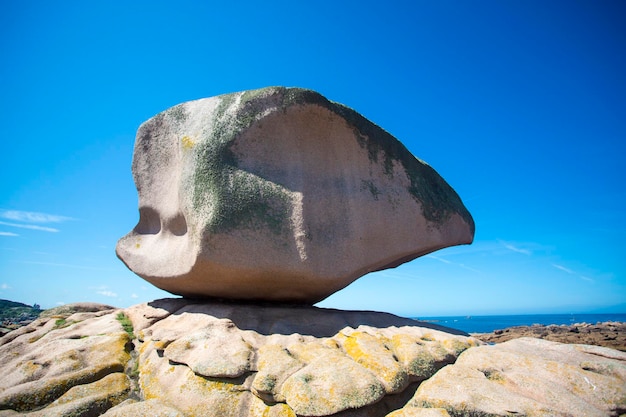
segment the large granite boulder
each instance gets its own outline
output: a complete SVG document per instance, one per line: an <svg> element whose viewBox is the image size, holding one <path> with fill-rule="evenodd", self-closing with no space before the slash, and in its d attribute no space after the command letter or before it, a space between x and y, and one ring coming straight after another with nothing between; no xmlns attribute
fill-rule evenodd
<svg viewBox="0 0 626 417"><path fill-rule="evenodd" d="M185 296L288 301L314 303L334 293L368 272L391 267L447 246L471 243L474 232L474 222L455 191L427 164L415 158L398 140L354 111L312 91L293 88L267 88L187 102L164 111L141 125L137 134L132 169L139 196L139 223L117 246L117 254L132 271L162 289Z"/></svg>
<svg viewBox="0 0 626 417"><path fill-rule="evenodd" d="M626 353L606 348L582 345L567 345L535 339L521 339L490 346L457 331L383 313L332 310L321 308L165 299L120 310L96 310L46 316L0 339L0 417L154 416L173 417L276 417L321 416L347 417L510 416L617 416L626 412Z"/></svg>

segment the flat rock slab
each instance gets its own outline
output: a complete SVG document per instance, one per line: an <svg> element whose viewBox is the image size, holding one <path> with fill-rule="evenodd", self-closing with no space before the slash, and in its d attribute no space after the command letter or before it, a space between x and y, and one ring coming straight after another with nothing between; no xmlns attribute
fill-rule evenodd
<svg viewBox="0 0 626 417"><path fill-rule="evenodd" d="M626 353L603 347L584 345L568 345L527 337L491 346L453 330L384 313L334 310L303 306L288 306L164 299L119 310L84 311L40 319L0 339L0 417L123 416L146 415L177 417L205 416L210 417L282 417L315 416L353 417L516 416L617 416L626 412ZM133 331L121 325L133 322Z"/></svg>
<svg viewBox="0 0 626 417"><path fill-rule="evenodd" d="M90 410L95 416L127 398L130 391L130 380L124 372L130 358L128 347L131 340L129 335L122 327L116 315L121 311L107 309L97 312L85 311L72 314L73 309L68 307L66 316L56 314L41 318L30 324L0 338L0 367L2 374L0 381L0 409L26 413L33 412L32 416L82 415L77 410ZM8 411L0 411L0 416L13 415Z"/></svg>
<svg viewBox="0 0 626 417"><path fill-rule="evenodd" d="M626 413L626 353L611 349L597 346L564 344L532 338L520 338L496 345L482 346L465 351L454 364L441 370L419 387L413 399L405 409L418 408L445 408L452 415L501 416L617 416Z"/></svg>
<svg viewBox="0 0 626 417"><path fill-rule="evenodd" d="M162 289L183 296L316 303L369 272L395 266L447 246L472 243L475 223L456 192L427 164L415 158L397 139L359 114L310 90L275 87L214 97L180 104L159 114L142 124L137 133L132 169L139 196L139 224L117 243L117 255L132 271Z"/></svg>
<svg viewBox="0 0 626 417"><path fill-rule="evenodd" d="M0 417L20 415L37 416L58 416L81 415L77 410L89 410L89 414L111 416L148 414L176 416L318 416L335 415L382 416L406 403L414 392L418 382L426 380L447 364L453 363L461 352L482 343L457 331L384 313L334 310L303 306L284 306L164 299L122 310L74 313L66 317L45 317L21 329L15 337L0 338L0 366L8 371L0 381ZM133 322L132 336L122 328L121 320Z"/></svg>
<svg viewBox="0 0 626 417"><path fill-rule="evenodd" d="M362 413L376 409L379 416L384 403L409 399L400 395L416 382L429 378L442 367L453 362L461 352L479 342L456 331L384 313L334 310L303 306L294 307L165 299L127 309L126 314L139 325L135 329L141 341L139 352L140 387L145 398L154 398L177 408L185 415L195 415L202 410L216 410L214 416L262 415L280 410L299 416L322 416L357 409Z"/></svg>

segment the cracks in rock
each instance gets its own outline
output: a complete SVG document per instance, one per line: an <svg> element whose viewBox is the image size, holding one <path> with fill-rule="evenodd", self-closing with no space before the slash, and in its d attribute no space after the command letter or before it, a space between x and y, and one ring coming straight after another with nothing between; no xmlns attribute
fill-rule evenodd
<svg viewBox="0 0 626 417"><path fill-rule="evenodd" d="M139 383L139 355L135 344L137 339L132 339L125 346L130 358L125 367L124 372L128 377L130 384L130 390L128 399L138 400L139 401L143 400L143 395L142 395Z"/></svg>
<svg viewBox="0 0 626 417"><path fill-rule="evenodd" d="M607 353L595 351L596 350L583 350L584 353L600 357L604 359L608 359L617 360L621 361L626 362L626 359L621 355L613 355L608 352ZM622 352L617 351L621 354Z"/></svg>
<svg viewBox="0 0 626 417"><path fill-rule="evenodd" d="M356 409L349 409L331 415L326 417L359 417L365 415L372 417L383 417L394 411L401 409L409 403L422 382L412 382L401 392L394 394L387 394L378 402Z"/></svg>

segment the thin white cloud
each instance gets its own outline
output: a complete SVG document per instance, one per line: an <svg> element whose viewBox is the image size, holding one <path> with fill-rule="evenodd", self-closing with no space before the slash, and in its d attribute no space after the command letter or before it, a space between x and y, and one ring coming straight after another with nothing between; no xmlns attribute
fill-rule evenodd
<svg viewBox="0 0 626 417"><path fill-rule="evenodd" d="M108 286L104 285L100 285L98 286L92 286L88 288L91 290L95 290L96 293L107 297L111 297L113 298L118 296L118 294L110 290L109 290Z"/></svg>
<svg viewBox="0 0 626 417"><path fill-rule="evenodd" d="M447 264L452 264L452 262L443 258L434 255L428 254L430 255L426 255L425 257L434 259Z"/></svg>
<svg viewBox="0 0 626 417"><path fill-rule="evenodd" d="M473 272L480 273L482 272L478 270L468 266L462 263L454 262L448 260L431 254L424 256L426 257L434 259L444 263L454 265L471 271Z"/></svg>
<svg viewBox="0 0 626 417"><path fill-rule="evenodd" d="M0 236L6 236L15 237L20 235L15 233L9 232L0 232Z"/></svg>
<svg viewBox="0 0 626 417"><path fill-rule="evenodd" d="M412 273L402 272L398 272L397 270L387 269L385 270L374 272L380 276L392 279L399 279L415 281L416 275Z"/></svg>
<svg viewBox="0 0 626 417"><path fill-rule="evenodd" d="M512 244L508 242L503 241L499 241L505 248L511 251L527 255L532 255L532 251L531 251L527 249L521 248Z"/></svg>
<svg viewBox="0 0 626 417"><path fill-rule="evenodd" d="M561 265L556 264L552 264L552 266L569 274L577 274L572 270L567 268Z"/></svg>
<svg viewBox="0 0 626 417"><path fill-rule="evenodd" d="M54 233L59 232L59 229L43 226L28 224L22 224L12 223L1 221L0 220L0 225L1 225L20 228L34 230L50 232Z"/></svg>
<svg viewBox="0 0 626 417"><path fill-rule="evenodd" d="M59 223L75 219L66 216L37 212L14 210L0 210L0 219L10 220L8 221L0 221L0 225L25 229L57 233L59 229L52 227L42 225L42 224L55 223ZM6 234L1 234L6 236Z"/></svg>
<svg viewBox="0 0 626 417"><path fill-rule="evenodd" d="M457 265L465 269L472 271L473 272L480 273L482 272L478 270L471 267L467 266L464 264L459 264Z"/></svg>
<svg viewBox="0 0 626 417"><path fill-rule="evenodd" d="M106 271L115 271L115 269L111 268L96 267L80 265L60 263L47 262L31 261L14 261L23 264L29 264L40 265L60 267L72 268L89 270Z"/></svg>
<svg viewBox="0 0 626 417"><path fill-rule="evenodd" d="M99 286L93 286L87 287L91 290L104 290L108 288L106 285L101 285Z"/></svg>
<svg viewBox="0 0 626 417"><path fill-rule="evenodd" d="M569 274L574 275L578 277L583 280L590 282L595 282L593 279L586 276L580 274L568 268L558 264L550 264L554 267L560 270Z"/></svg>
<svg viewBox="0 0 626 417"><path fill-rule="evenodd" d="M6 283L2 283L1 285L0 283L0 289L3 290L11 289L13 287L11 287L7 284Z"/></svg>
<svg viewBox="0 0 626 417"><path fill-rule="evenodd" d="M75 219L68 217L59 215L37 212L24 211L16 210L0 210L0 217L6 219L20 222L33 223L58 223Z"/></svg>
<svg viewBox="0 0 626 417"><path fill-rule="evenodd" d="M130 297L134 299L139 298L139 296L137 294L133 293Z"/></svg>

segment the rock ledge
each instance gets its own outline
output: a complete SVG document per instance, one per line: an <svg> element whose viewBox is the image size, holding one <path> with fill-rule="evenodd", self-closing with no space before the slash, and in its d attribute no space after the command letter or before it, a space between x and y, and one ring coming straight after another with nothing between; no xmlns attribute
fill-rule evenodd
<svg viewBox="0 0 626 417"><path fill-rule="evenodd" d="M384 313L330 310L319 308L165 299L120 310L101 307L44 317L0 339L0 364L5 372L0 384L0 416L98 416L116 417L132 415L179 416L311 416L366 417L453 416L596 416L617 415L626 411L626 354L612 349L582 345L568 345L527 338L489 346L457 331Z"/></svg>

